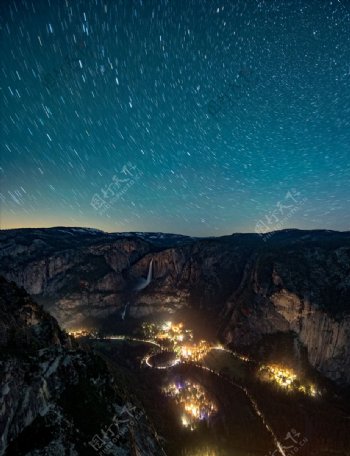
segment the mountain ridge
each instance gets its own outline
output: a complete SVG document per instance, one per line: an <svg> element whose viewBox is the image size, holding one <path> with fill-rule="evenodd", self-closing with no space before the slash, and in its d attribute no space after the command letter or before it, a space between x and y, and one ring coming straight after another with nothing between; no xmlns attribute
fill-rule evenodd
<svg viewBox="0 0 350 456"><path fill-rule="evenodd" d="M291 331L308 350L310 362L325 375L338 382L350 382L350 321L350 233L325 230L282 230L265 239L257 234L241 233L221 237L195 238L167 235L163 238L147 236L143 233L111 234L96 232L58 230L54 228L0 232L1 263L0 274L22 286L50 311L66 328L76 328L84 325L87 319L105 319L112 315L120 315L128 307L128 318L138 319L166 313L170 315L182 309L194 308L204 313L209 312L217 316L217 321L212 320L222 340L236 347L250 347L269 334ZM151 258L154 268L152 281L146 289L131 296L125 292L130 277L146 277Z"/></svg>

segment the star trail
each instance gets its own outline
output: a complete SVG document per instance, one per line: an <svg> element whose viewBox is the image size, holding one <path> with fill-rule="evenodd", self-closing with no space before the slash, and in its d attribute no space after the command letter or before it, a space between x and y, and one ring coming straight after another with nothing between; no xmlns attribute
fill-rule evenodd
<svg viewBox="0 0 350 456"><path fill-rule="evenodd" d="M93 227L109 231L162 231L204 236L285 228L320 228L341 230L350 229L350 5L348 1L269 1L149 0L127 1L87 0L9 1L1 3L1 67L0 78L2 151L0 168L1 228L56 226L60 225Z"/></svg>

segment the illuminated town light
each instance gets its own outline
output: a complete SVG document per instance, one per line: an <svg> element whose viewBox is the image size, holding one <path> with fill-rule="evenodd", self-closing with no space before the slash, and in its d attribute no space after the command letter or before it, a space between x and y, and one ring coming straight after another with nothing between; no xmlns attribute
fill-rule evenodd
<svg viewBox="0 0 350 456"><path fill-rule="evenodd" d="M189 381L186 381L182 384L178 384L172 383L163 389L163 393L175 400L176 404L180 406L182 411L181 418L181 422L184 427L194 430L199 421L208 420L211 416L217 412L217 408L213 401L209 399L204 389L198 384L193 383Z"/></svg>
<svg viewBox="0 0 350 456"><path fill-rule="evenodd" d="M184 414L181 419L182 423L182 424L184 427L188 427L190 423L189 422L186 416Z"/></svg>
<svg viewBox="0 0 350 456"><path fill-rule="evenodd" d="M69 331L68 330L68 335L74 338L87 337L93 336L92 330L87 329L83 328L78 328L80 329L73 329Z"/></svg>
<svg viewBox="0 0 350 456"><path fill-rule="evenodd" d="M171 321L168 321L164 323L162 327L162 330L165 331L169 331L171 329L172 323Z"/></svg>
<svg viewBox="0 0 350 456"><path fill-rule="evenodd" d="M262 365L259 370L259 375L262 380L274 383L283 389L293 392L301 392L304 394L314 397L320 395L320 393L313 384L304 384L294 371L291 369L285 368L274 364L272 365Z"/></svg>
<svg viewBox="0 0 350 456"><path fill-rule="evenodd" d="M202 360L208 353L211 349L211 347L206 341L202 340L197 344L183 345L175 348L180 358L186 361L198 362Z"/></svg>

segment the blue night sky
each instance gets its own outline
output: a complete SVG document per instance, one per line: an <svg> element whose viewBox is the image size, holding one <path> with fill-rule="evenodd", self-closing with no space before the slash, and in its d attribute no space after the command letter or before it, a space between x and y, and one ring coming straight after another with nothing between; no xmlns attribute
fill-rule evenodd
<svg viewBox="0 0 350 456"><path fill-rule="evenodd" d="M198 235L218 235L236 232L254 232L261 223L269 230L292 227L346 230L350 227L350 3L346 0L285 1L147 0L53 0L14 1L1 1L1 145L2 149L0 166L1 228L67 225L95 227L108 231L159 231Z"/></svg>

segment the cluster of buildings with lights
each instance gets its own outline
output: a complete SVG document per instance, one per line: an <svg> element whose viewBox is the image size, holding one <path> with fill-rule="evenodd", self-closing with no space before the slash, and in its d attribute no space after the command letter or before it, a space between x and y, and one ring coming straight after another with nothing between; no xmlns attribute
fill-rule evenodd
<svg viewBox="0 0 350 456"><path fill-rule="evenodd" d="M143 331L146 336L151 338L162 346L163 349L168 350L173 350L181 361L188 362L199 362L205 357L212 347L207 341L202 340L197 343L193 342L193 333L191 329L186 329L182 323L173 323L168 321L160 325L157 325L153 323L147 323L143 324Z"/></svg>
<svg viewBox="0 0 350 456"><path fill-rule="evenodd" d="M72 330L68 331L69 336L70 336L74 338L88 337L93 338L97 337L97 333L91 330L85 329L75 329L77 330Z"/></svg>
<svg viewBox="0 0 350 456"><path fill-rule="evenodd" d="M262 365L259 370L259 376L262 380L275 383L280 387L289 391L294 392L298 391L310 396L315 397L321 393L316 389L315 385L308 383L303 384L294 371L291 369L284 368L274 364L272 365Z"/></svg>
<svg viewBox="0 0 350 456"><path fill-rule="evenodd" d="M199 421L207 420L216 413L218 409L214 402L210 400L205 391L200 385L186 380L185 382L176 384L175 382L163 389L164 394L174 399L177 404L181 409L181 422L183 426L191 430L195 429Z"/></svg>
<svg viewBox="0 0 350 456"><path fill-rule="evenodd" d="M186 344L175 348L179 358L183 361L199 362L208 354L212 347L209 343L203 340L198 343Z"/></svg>
<svg viewBox="0 0 350 456"><path fill-rule="evenodd" d="M185 341L189 341L193 340L193 333L190 329L185 329L183 323L174 323L167 321L162 324L148 323L143 323L142 328L145 336L162 344L166 346L173 346L180 344Z"/></svg>

